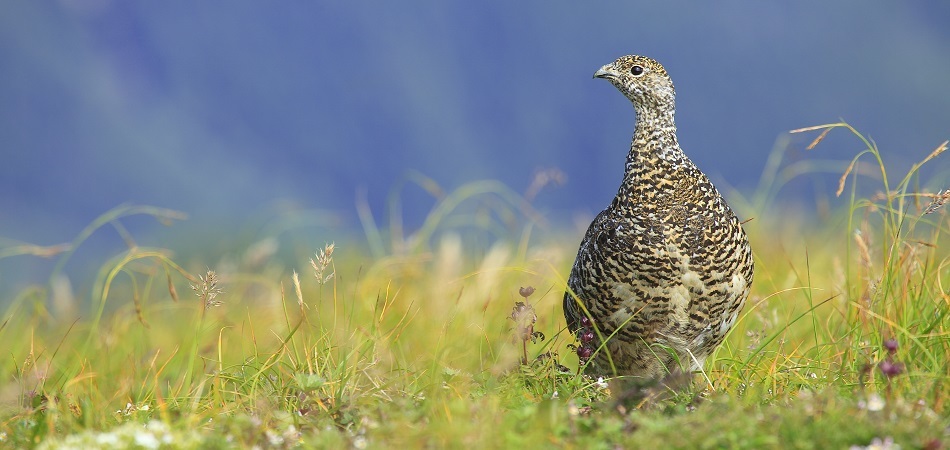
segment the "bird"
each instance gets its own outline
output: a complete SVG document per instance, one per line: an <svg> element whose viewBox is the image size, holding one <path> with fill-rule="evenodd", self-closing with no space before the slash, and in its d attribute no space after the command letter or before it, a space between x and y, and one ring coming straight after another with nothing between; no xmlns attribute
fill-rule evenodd
<svg viewBox="0 0 950 450"><path fill-rule="evenodd" d="M649 381L701 371L706 358L720 345L735 322L749 294L754 275L753 252L739 219L709 179L681 150L674 121L676 93L670 76L660 63L647 56L625 55L595 71L594 78L610 81L634 106L636 121L621 185L611 203L593 219L580 244L567 284L562 307L567 325L578 341L576 352L586 374Z"/></svg>

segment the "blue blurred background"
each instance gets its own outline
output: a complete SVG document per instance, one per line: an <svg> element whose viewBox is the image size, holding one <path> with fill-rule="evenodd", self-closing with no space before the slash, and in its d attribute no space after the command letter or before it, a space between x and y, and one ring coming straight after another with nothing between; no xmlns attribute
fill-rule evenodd
<svg viewBox="0 0 950 450"><path fill-rule="evenodd" d="M773 145L787 130L845 119L874 138L898 174L950 136L950 2L754 2L562 2L540 1L417 2L243 1L157 2L105 0L21 1L2 2L0 14L0 238L45 245L68 241L99 214L125 201L186 211L192 217L182 227L205 247L225 242L244 224L288 207L314 211L316 225L359 232L355 204L362 191L372 211L382 215L389 195L415 170L449 190L477 179L495 178L522 192L539 169L557 168L567 176L563 186L545 189L534 202L553 221L573 228L572 215L593 215L608 203L617 187L634 120L633 108L608 83L590 78L595 69L628 52L653 56L665 65L677 85L680 140L690 157L725 190L753 191ZM832 140L813 153L799 152L812 136L788 140L791 158L848 158L861 149L855 139ZM0 260L0 287L20 284L41 268L24 257ZM406 188L401 211L408 226L419 223L434 201L420 188ZM813 182L783 192L791 200L814 197ZM150 233L153 221L134 220L128 226Z"/></svg>

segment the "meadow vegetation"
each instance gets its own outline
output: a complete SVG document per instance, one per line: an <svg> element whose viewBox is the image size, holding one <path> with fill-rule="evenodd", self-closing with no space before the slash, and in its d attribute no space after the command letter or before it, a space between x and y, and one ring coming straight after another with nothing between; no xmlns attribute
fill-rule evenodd
<svg viewBox="0 0 950 450"><path fill-rule="evenodd" d="M178 219L178 213L154 207L122 206L104 215L67 246L0 248L0 257L25 258L44 255L61 259L48 284L18 293L0 317L0 447L151 448L442 447L499 448L946 448L950 443L950 254L944 241L950 236L946 187L920 178L918 169L947 149L945 142L897 180L889 175L874 143L843 122L798 131L817 135L811 149L830 132L849 131L863 151L841 165L840 207L812 221L775 202L775 181L784 177L780 151L769 162L762 187L750 196L727 192L749 235L757 263L752 295L726 342L711 356L691 387L674 392L659 390L628 411L616 406L605 380L580 376L560 306L579 237L545 225L529 201L543 185L560 177L548 172L524 195L492 181L471 183L446 193L430 180L419 180L438 200L422 226L407 235L395 218L383 229L366 207L358 207L366 238L363 242L328 242L285 267L274 254L285 242L270 235L216 263L177 261L170 249L132 246L103 264L89 298L64 289L59 270L90 234L107 225L123 233L122 220L131 215L150 215L162 220Z"/></svg>

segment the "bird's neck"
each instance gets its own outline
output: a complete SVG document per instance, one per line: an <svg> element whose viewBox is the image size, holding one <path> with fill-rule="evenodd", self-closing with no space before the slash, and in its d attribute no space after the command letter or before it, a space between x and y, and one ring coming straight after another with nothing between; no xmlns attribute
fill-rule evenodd
<svg viewBox="0 0 950 450"><path fill-rule="evenodd" d="M626 160L624 178L615 202L628 203L645 203L664 191L673 187L673 177L690 163L681 150L676 135L676 129L673 110L662 111L646 108L637 111L636 124L630 150Z"/></svg>

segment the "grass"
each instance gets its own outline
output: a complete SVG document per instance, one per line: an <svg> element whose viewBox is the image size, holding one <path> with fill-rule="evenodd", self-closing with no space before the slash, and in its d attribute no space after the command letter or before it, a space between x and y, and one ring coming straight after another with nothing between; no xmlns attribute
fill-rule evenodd
<svg viewBox="0 0 950 450"><path fill-rule="evenodd" d="M623 415L615 408L604 381L580 376L559 306L578 239L542 228L528 200L541 188L535 183L526 197L494 182L477 182L445 194L432 180L414 178L438 198L437 205L417 233L405 237L393 218L386 237L365 205L358 208L368 243L328 244L288 271L272 261L274 236L267 236L213 270L188 271L164 249L138 247L120 223L126 216L147 214L163 221L182 218L181 213L150 207L122 206L102 216L69 245L49 247L24 245L0 249L0 257L59 257L48 284L20 292L0 318L0 446L111 448L351 447L786 448L943 448L950 442L950 319L950 257L943 242L948 233L947 194L922 189L917 164L895 184L888 176L875 144L843 122L801 131L820 133L812 148L833 129L847 129L866 149L844 165L838 195L844 195L843 207L818 222L807 223L774 202L776 188L767 182L751 197L731 196L740 216L755 218L746 224L757 261L752 295L730 336L710 359L690 390L662 395ZM109 224L131 243L126 251L103 265L88 300L73 298L61 282L60 269L90 234ZM785 180L779 154L763 178ZM923 160L925 164L945 150L946 142Z"/></svg>

